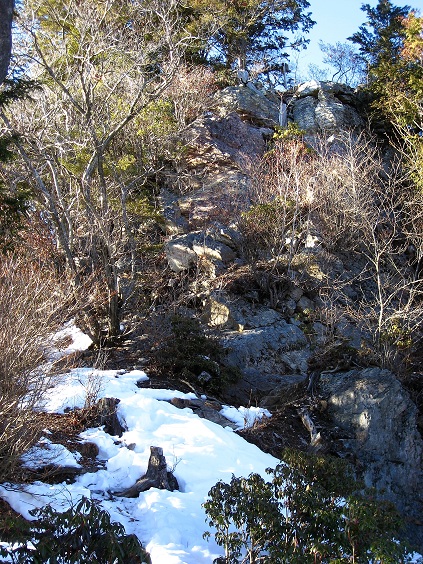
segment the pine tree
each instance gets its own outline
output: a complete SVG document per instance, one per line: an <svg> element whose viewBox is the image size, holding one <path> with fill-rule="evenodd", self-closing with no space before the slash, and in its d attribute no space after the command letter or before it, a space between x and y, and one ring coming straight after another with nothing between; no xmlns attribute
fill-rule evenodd
<svg viewBox="0 0 423 564"><path fill-rule="evenodd" d="M368 64L368 91L371 96L371 105L373 124L382 132L404 157L404 165L413 184L423 190L423 63L423 18L408 6L400 7L395 6L388 0L380 0L374 9L367 4L361 7L367 13L368 21L359 28L359 32L352 35L349 39L359 45L361 57Z"/></svg>
<svg viewBox="0 0 423 564"><path fill-rule="evenodd" d="M398 60L393 64L385 65L383 69L384 73L377 85L378 96L373 104L376 109L387 118L394 132L394 140L397 147L404 155L408 171L413 183L423 192L423 17L418 17L414 12L410 12L408 16L402 20L402 24L405 36Z"/></svg>
<svg viewBox="0 0 423 564"><path fill-rule="evenodd" d="M395 6L388 0L380 0L374 9L368 4L362 5L361 10L365 12L367 16L367 21L359 27L359 31L355 33L347 39L359 46L359 51L362 58L368 68L370 82L377 79L386 64L392 64L398 61L404 41L405 35L405 31L401 21L408 15L411 9L409 6L399 7Z"/></svg>
<svg viewBox="0 0 423 564"><path fill-rule="evenodd" d="M208 13L211 37L205 49L206 59L216 67L222 67L228 70L239 68L253 71L262 77L271 77L274 81L286 72L287 48L291 47L299 49L309 42L302 36L290 42L288 35L293 32L307 33L315 23L311 18L311 13L306 11L311 6L307 0L212 0L206 3L202 0L191 0L190 5L196 20L202 19L204 24ZM214 14L212 24L210 13Z"/></svg>

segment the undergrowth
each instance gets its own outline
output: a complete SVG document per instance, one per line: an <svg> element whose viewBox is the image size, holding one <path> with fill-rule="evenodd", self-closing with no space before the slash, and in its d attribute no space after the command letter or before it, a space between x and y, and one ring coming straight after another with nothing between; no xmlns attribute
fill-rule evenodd
<svg viewBox="0 0 423 564"><path fill-rule="evenodd" d="M49 505L41 509L34 509L30 513L35 517L35 521L27 521L18 515L9 514L0 521L0 557L7 558L14 563L25 564L84 564L88 562L95 564L132 564L151 563L150 558L135 535L127 535L122 524L111 522L110 515L94 501L83 497L78 503L63 512L57 512Z"/></svg>
<svg viewBox="0 0 423 564"><path fill-rule="evenodd" d="M225 366L224 361L227 352L215 337L206 334L198 319L175 315L171 321L171 335L166 343L160 350L158 356L158 362L161 372L169 373L180 379L186 380L193 384L213 393L218 393L227 385L236 381L240 376L238 369L234 367Z"/></svg>

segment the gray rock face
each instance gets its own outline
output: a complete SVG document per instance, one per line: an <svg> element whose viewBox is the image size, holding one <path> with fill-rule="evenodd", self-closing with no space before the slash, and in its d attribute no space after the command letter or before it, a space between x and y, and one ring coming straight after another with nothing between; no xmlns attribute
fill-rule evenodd
<svg viewBox="0 0 423 564"><path fill-rule="evenodd" d="M318 100L311 96L309 96L296 100L293 104L293 117L294 121L298 124L299 128L308 132L317 130L318 126L316 122L316 109L318 104Z"/></svg>
<svg viewBox="0 0 423 564"><path fill-rule="evenodd" d="M236 254L233 249L224 243L216 240L208 235L203 236L205 237L198 237L193 240L193 249L197 256L203 256L212 261L219 261L227 264L235 260Z"/></svg>
<svg viewBox="0 0 423 564"><path fill-rule="evenodd" d="M334 423L353 437L347 445L363 464L363 475L366 485L376 487L384 498L394 502L402 511L412 514L420 512L419 501L423 501L421 490L423 476L422 469L423 442L416 425L417 408L392 372L376 368L358 370L322 376L321 381L321 391L328 400L328 412Z"/></svg>
<svg viewBox="0 0 423 564"><path fill-rule="evenodd" d="M292 102L292 112L293 118L300 128L304 130L308 133L315 133L323 131L330 131L349 130L363 126L363 121L354 107L354 91L348 86L330 82L326 82L310 81L300 86L295 93Z"/></svg>
<svg viewBox="0 0 423 564"><path fill-rule="evenodd" d="M195 264L198 258L192 247L192 236L190 234L175 237L166 243L165 250L168 263L172 271L177 272L181 272L188 269Z"/></svg>
<svg viewBox="0 0 423 564"><path fill-rule="evenodd" d="M228 350L228 359L231 364L241 368L246 366L252 362L258 361L263 356L265 351L273 351L279 353L288 351L298 349L307 344L307 340L300 328L285 321L280 314L272 310L267 310L267 312L272 311L273 315L272 323L262 325L252 329L247 329L240 333L238 332L227 333L224 339L224 343ZM278 316L278 321L275 320L275 316Z"/></svg>
<svg viewBox="0 0 423 564"><path fill-rule="evenodd" d="M251 85L246 86L229 87L217 93L214 98L214 106L219 114L224 115L234 111L244 119L261 126L270 127L277 125L279 118L279 101L276 95L271 96Z"/></svg>
<svg viewBox="0 0 423 564"><path fill-rule="evenodd" d="M243 121L236 112L232 112L222 117L212 116L198 119L184 132L184 141L187 146L187 153L185 159L189 168L195 168L207 166L215 170L217 166L229 166L233 165L244 166L246 162L252 161L257 157L262 155L265 149L265 142L262 130ZM227 92L223 89L222 93Z"/></svg>
<svg viewBox="0 0 423 564"><path fill-rule="evenodd" d="M282 377L280 383L265 396L259 405L270 410L275 410L284 406L286 403L291 402L300 398L304 395L307 384L308 377L304 374L297 374L289 375L289 374Z"/></svg>
<svg viewBox="0 0 423 564"><path fill-rule="evenodd" d="M347 85L330 81L320 81L312 80L299 85L296 91L296 96L301 97L311 96L316 97L323 96L327 94L330 94L335 96L345 103L351 103L354 98L354 90Z"/></svg>
<svg viewBox="0 0 423 564"><path fill-rule="evenodd" d="M242 380L236 384L236 389L228 391L228 395L236 397L241 401L251 401L251 397L261 397L268 394L276 387L283 383L286 374L294 372L300 373L306 364L306 360L309 354L306 348L307 340L300 328L287 322L277 312L267 315L271 310L265 310L262 325L236 332L232 331L224 333L221 339L222 344L228 351L226 361L229 366L234 366L240 369L242 376Z"/></svg>

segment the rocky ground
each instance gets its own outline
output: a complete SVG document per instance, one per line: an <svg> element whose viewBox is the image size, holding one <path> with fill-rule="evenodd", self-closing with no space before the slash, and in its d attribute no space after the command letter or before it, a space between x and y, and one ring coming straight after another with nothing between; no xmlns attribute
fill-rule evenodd
<svg viewBox="0 0 423 564"><path fill-rule="evenodd" d="M412 523L413 538L423 545L423 529L419 519L423 509L423 497L416 495L422 482L423 444L422 440L423 384L421 351L416 334L414 347L393 367L396 373L378 368L381 364L372 354L370 333L358 325L353 315L336 315L340 310L353 312L356 303L370 299L375 293L373 282L365 275L366 265L361 253L330 249L323 244L311 220L299 238L289 274L266 263L245 264L246 248L236 227L241 212L247 209L257 162L264 153L279 121L282 102L289 116L303 132L310 147L317 146L323 133L330 144L343 131L359 131L365 122L360 95L343 85L311 82L282 97L251 85L228 88L217 94L211 110L189 126L184 135L187 150L184 160L186 187L177 194L171 189L162 192L167 233L166 258L170 271L167 284L177 292L183 279L178 307L185 315L199 317L207 329L216 335L227 351L226 363L240 370L242 380L226 388L219 399L228 403L261 405L271 409L273 418L244 433L244 437L276 456L286 445L305 450L315 449L351 459L368 486L375 486L384 497L395 502ZM315 427L312 431L304 422L304 409ZM405 255L400 268L408 268ZM312 433L321 433L317 443Z"/></svg>
<svg viewBox="0 0 423 564"><path fill-rule="evenodd" d="M262 406L270 410L273 416L237 433L277 458L286 446L348 458L368 485L377 487L381 496L395 502L408 520L411 539L423 548L423 499L421 495L423 447L423 382L421 350L417 347L409 357L407 370L398 374L379 368L363 343L367 336L350 317L333 315L336 308L328 308L326 288L342 283L342 304L352 303L375 289L360 277L362 267L360 255L331 251L320 244L318 233L311 228L303 236L288 274L266 264L247 265L241 239L234 222L248 206L248 192L251 186L251 170L256 160L263 155L279 119L280 97L253 86L227 88L216 97L214 107L185 130L183 141L187 148L178 178L183 185L175 189L175 176L169 173L160 194L166 229L164 268L152 291L152 307L148 313L132 311L126 322L125 336L120 344L103 352L102 367L117 369L143 369L149 374L148 386L196 393L199 399L205 393L207 401L189 406L213 420L222 404ZM164 347L173 340L169 319L172 313L199 320L207 335L213 336L223 348L222 366L235 368L239 377L235 384L212 388L201 380L163 367ZM310 144L318 131L334 132L361 126L360 101L349 88L338 85L314 83L284 97L289 116L307 132ZM78 433L93 421L89 412L50 417L49 425L57 442L77 441ZM75 366L93 366L98 360L97 352L87 351L61 360L56 367L58 371ZM82 452L82 464L90 467L96 464L96 452Z"/></svg>

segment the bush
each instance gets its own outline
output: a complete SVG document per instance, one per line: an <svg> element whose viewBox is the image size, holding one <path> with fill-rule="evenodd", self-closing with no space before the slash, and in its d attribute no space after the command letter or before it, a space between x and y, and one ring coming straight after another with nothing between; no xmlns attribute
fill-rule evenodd
<svg viewBox="0 0 423 564"><path fill-rule="evenodd" d="M11 551L0 546L0 556L10 556L13 562L18 562L22 564L42 564L46 562L53 564L84 564L88 562L99 564L132 564L151 563L150 559L135 535L126 535L124 528L121 524L111 522L109 514L100 508L98 503L83 497L75 506L62 513L56 512L49 506L31 511L37 519L26 524L24 528L20 522L17 528L9 526L8 535L2 534L2 540L10 543L19 542L18 548L14 545Z"/></svg>
<svg viewBox="0 0 423 564"><path fill-rule="evenodd" d="M185 127L208 109L212 102L213 94L218 90L217 77L210 69L202 66L185 66L180 67L170 87L166 93L172 103L175 117L179 127Z"/></svg>
<svg viewBox="0 0 423 564"><path fill-rule="evenodd" d="M355 493L359 486L354 479L351 470L345 462L335 459L308 455L292 451L286 451L280 464L274 469L267 469L272 481L267 482L259 474L250 474L248 478L233 476L229 485L220 481L209 491L209 498L204 504L209 526L216 528L215 539L218 545L225 548L225 564L264 562L283 564L350 563L398 563L407 561L405 546L395 540L399 527L399 517L390 505L372 499L369 494L359 495ZM211 532L206 532L204 537L209 537Z"/></svg>
<svg viewBox="0 0 423 564"><path fill-rule="evenodd" d="M262 259L285 262L289 268L301 240L307 229L309 215L308 186L314 173L313 164L315 157L300 138L286 138L281 134L276 138L274 147L252 171L252 183L249 193L250 208L242 214L239 224L240 231L243 236L245 258L252 263Z"/></svg>
<svg viewBox="0 0 423 564"><path fill-rule="evenodd" d="M160 352L160 364L162 371L170 373L202 386L204 389L217 393L227 384L234 381L240 376L236 368L227 367L222 364L226 351L215 338L206 335L198 320L181 316L174 316L171 321L172 335L167 344Z"/></svg>
<svg viewBox="0 0 423 564"><path fill-rule="evenodd" d="M367 224L372 222L377 215L383 214L383 199L389 183L387 179L381 180L385 172L381 156L373 140L364 134L358 135L343 133L331 142L323 137L317 143L318 158L313 189L313 199L314 218L325 246L332 251L346 251L359 249L372 233Z"/></svg>
<svg viewBox="0 0 423 564"><path fill-rule="evenodd" d="M243 236L244 252L249 261L253 262L260 259L267 260L273 258L279 258L283 253L287 253L289 249L289 238L292 228L293 218L295 210L295 203L289 200L285 202L276 197L273 201L252 205L248 211L242 213L239 224L239 228Z"/></svg>

